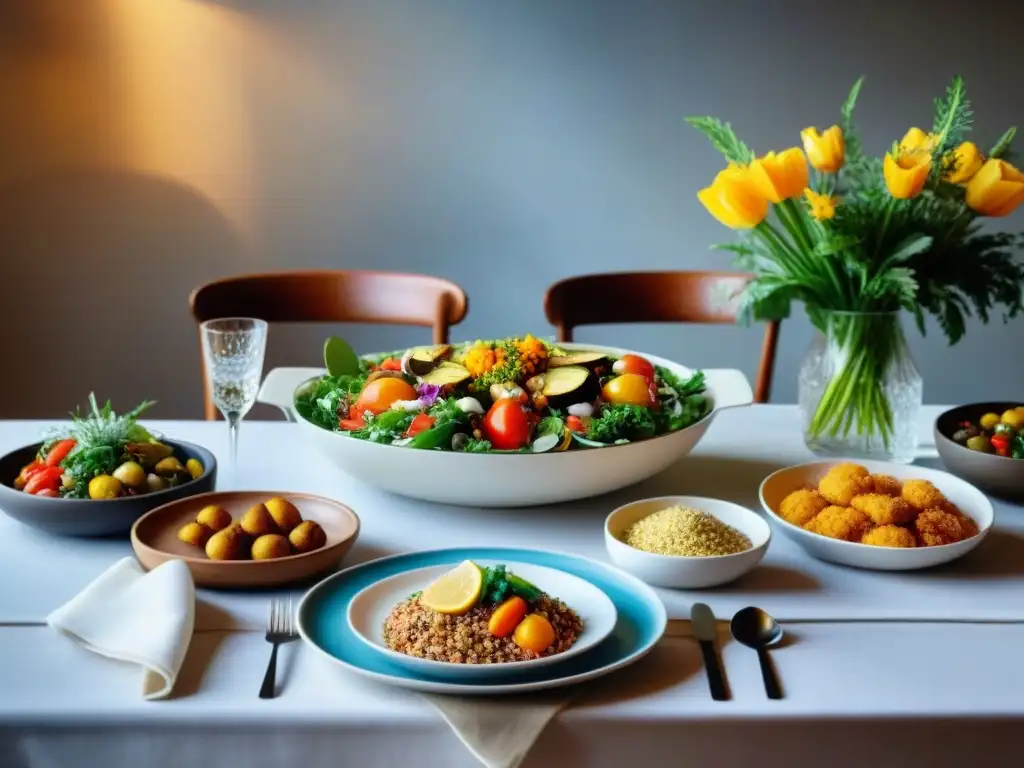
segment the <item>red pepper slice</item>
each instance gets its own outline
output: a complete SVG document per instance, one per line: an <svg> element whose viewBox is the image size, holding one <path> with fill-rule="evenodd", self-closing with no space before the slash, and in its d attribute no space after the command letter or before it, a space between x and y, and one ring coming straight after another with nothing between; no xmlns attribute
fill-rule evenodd
<svg viewBox="0 0 1024 768"><path fill-rule="evenodd" d="M36 494L40 491L46 489L52 489L56 491L60 486L63 470L59 467L46 467L41 470L35 472L25 485L24 492L31 494Z"/></svg>
<svg viewBox="0 0 1024 768"><path fill-rule="evenodd" d="M389 371L401 371L401 360L392 357L388 357L380 363L379 368L380 370Z"/></svg>
<svg viewBox="0 0 1024 768"><path fill-rule="evenodd" d="M68 438L57 442L51 448L45 459L45 466L58 466L76 445L76 440L72 438Z"/></svg>
<svg viewBox="0 0 1024 768"><path fill-rule="evenodd" d="M998 450L1003 449L1008 449L1010 443L1009 438L1003 435L993 435L990 439L992 446Z"/></svg>
<svg viewBox="0 0 1024 768"><path fill-rule="evenodd" d="M571 415L566 418L566 426L570 431L582 434L586 433L587 429L583 421L579 416Z"/></svg>
<svg viewBox="0 0 1024 768"><path fill-rule="evenodd" d="M349 412L349 418L339 420L339 428L345 431L356 431L365 428L364 414L362 410L352 407Z"/></svg>
<svg viewBox="0 0 1024 768"><path fill-rule="evenodd" d="M425 413L419 413L413 420L409 426L406 434L409 437L414 437L418 434L432 427L436 419Z"/></svg>

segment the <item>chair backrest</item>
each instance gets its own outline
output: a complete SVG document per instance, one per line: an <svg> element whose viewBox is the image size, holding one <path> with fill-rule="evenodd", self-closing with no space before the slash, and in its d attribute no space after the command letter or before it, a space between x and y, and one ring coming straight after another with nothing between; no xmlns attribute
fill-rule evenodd
<svg viewBox="0 0 1024 768"><path fill-rule="evenodd" d="M545 294L544 305L547 318L555 327L559 341L572 341L574 329L582 325L649 322L670 322L726 324L735 323L737 318L737 296L752 276L744 273L704 271L665 271L591 274L564 279L551 285ZM767 402L769 398L779 330L778 322L768 322L766 326L754 392L756 402Z"/></svg>
<svg viewBox="0 0 1024 768"><path fill-rule="evenodd" d="M197 323L221 317L255 317L271 323L290 322L346 322L412 325L432 328L432 341L436 344L448 342L450 326L463 321L468 309L468 299L461 287L445 279L426 275L371 271L319 270L238 275L215 280L195 288L190 297L191 312ZM209 384L204 370L204 411L207 419L216 419L217 411L211 400Z"/></svg>

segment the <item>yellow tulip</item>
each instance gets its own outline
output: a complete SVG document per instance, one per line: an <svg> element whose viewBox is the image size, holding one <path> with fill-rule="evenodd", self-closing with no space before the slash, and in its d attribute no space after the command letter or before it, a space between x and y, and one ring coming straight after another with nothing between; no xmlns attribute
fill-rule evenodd
<svg viewBox="0 0 1024 768"><path fill-rule="evenodd" d="M750 179L760 194L772 203L779 203L785 200L801 196L808 184L809 173L805 156L799 148L790 148L778 154L770 152L761 158L755 159L749 166Z"/></svg>
<svg viewBox="0 0 1024 768"><path fill-rule="evenodd" d="M982 166L984 160L977 146L971 142L962 142L952 153L955 159L955 168L943 176L945 180L953 184L961 184L970 180Z"/></svg>
<svg viewBox="0 0 1024 768"><path fill-rule="evenodd" d="M840 198L817 193L808 188L804 190L804 196L808 202L811 216L818 221L834 218L836 207L840 203Z"/></svg>
<svg viewBox="0 0 1024 768"><path fill-rule="evenodd" d="M895 158L889 153L884 157L883 172L886 185L893 198L906 199L917 197L921 192L929 176L932 158L931 154L917 151L906 154L901 153Z"/></svg>
<svg viewBox="0 0 1024 768"><path fill-rule="evenodd" d="M807 128L800 132L805 152L810 163L816 170L829 173L835 173L842 168L845 160L845 142L841 128L837 125L833 125L821 134L813 127Z"/></svg>
<svg viewBox="0 0 1024 768"><path fill-rule="evenodd" d="M748 169L739 166L732 165L718 174L710 186L698 192L698 198L713 216L726 226L735 229L749 229L758 225L766 217L768 209L768 201L757 192L751 181Z"/></svg>
<svg viewBox="0 0 1024 768"><path fill-rule="evenodd" d="M917 152L931 153L935 148L938 142L939 136L933 133L925 133L923 130L913 127L908 130L899 146L899 155Z"/></svg>
<svg viewBox="0 0 1024 768"><path fill-rule="evenodd" d="M1003 160L989 159L968 182L966 192L966 201L969 206L980 214L993 217L999 217L1007 215L1017 208L1024 200L1024 173Z"/></svg>

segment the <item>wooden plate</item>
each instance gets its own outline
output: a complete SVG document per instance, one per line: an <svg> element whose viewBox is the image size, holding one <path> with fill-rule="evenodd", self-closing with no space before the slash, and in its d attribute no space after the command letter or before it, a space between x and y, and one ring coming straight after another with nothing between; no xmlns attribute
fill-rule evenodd
<svg viewBox="0 0 1024 768"><path fill-rule="evenodd" d="M173 558L185 561L197 586L216 587L269 587L303 580L332 569L337 566L354 543L359 533L360 523L358 516L346 505L328 498L302 493L266 491L232 491L206 493L175 501L152 510L137 520L131 530L131 541L136 556L144 568L150 570ZM253 505L277 496L292 502L298 509L303 519L318 522L326 534L327 541L324 546L311 552L269 560L249 560L221 561L208 559L202 549L188 545L177 538L179 529L196 518L199 511L207 505L216 504L228 510L236 521Z"/></svg>

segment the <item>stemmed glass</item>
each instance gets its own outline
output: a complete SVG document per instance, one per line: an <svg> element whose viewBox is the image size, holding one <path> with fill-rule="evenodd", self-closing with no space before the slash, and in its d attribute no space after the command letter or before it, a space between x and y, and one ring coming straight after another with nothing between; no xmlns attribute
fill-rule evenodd
<svg viewBox="0 0 1024 768"><path fill-rule="evenodd" d="M267 322L251 318L221 318L201 323L201 336L205 367L212 392L212 400L228 422L230 437L230 473L233 487L237 476L237 445L239 424L255 402L261 379L267 336Z"/></svg>

